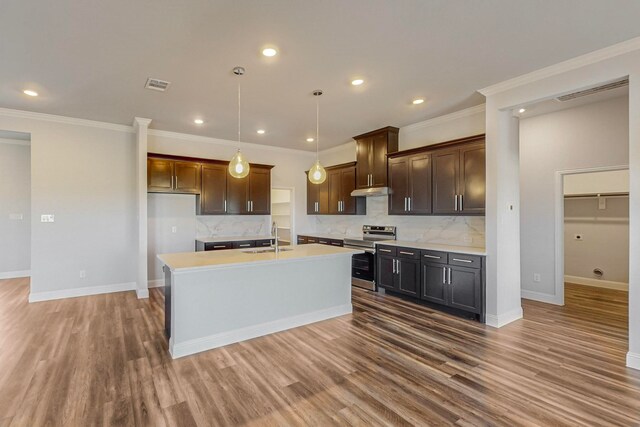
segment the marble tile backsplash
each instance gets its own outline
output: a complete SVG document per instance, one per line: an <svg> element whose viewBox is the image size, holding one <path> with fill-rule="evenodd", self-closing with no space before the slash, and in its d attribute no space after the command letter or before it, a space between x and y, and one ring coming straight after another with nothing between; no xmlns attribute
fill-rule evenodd
<svg viewBox="0 0 640 427"><path fill-rule="evenodd" d="M226 216L196 216L196 237L203 237L226 236L233 237L237 236L270 234L270 216L231 215Z"/></svg>
<svg viewBox="0 0 640 427"><path fill-rule="evenodd" d="M362 235L362 228L363 224L378 225L389 225L396 226L399 240L436 243L476 247L485 247L485 218L472 216L463 217L457 216L388 216L388 210L387 197L368 197L367 202L367 215L349 216L316 216L316 223L317 233L334 233L357 237Z"/></svg>

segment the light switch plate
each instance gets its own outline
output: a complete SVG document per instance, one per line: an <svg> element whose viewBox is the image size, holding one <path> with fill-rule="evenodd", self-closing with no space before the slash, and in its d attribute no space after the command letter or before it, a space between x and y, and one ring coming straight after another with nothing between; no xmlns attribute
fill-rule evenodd
<svg viewBox="0 0 640 427"><path fill-rule="evenodd" d="M13 213L9 214L9 219L12 220L23 220L24 217L23 214L19 213Z"/></svg>
<svg viewBox="0 0 640 427"><path fill-rule="evenodd" d="M53 214L44 214L46 215L41 215L41 222L45 223L46 222L54 222L55 220L55 218Z"/></svg>
<svg viewBox="0 0 640 427"><path fill-rule="evenodd" d="M173 233L177 233L177 226L172 226L171 231Z"/></svg>

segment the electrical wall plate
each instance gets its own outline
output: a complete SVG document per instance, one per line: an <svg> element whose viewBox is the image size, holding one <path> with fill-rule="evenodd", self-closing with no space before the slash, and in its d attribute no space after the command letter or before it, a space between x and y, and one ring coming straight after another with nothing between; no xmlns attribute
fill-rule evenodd
<svg viewBox="0 0 640 427"><path fill-rule="evenodd" d="M45 214L41 215L41 222L45 223L48 222L55 222L55 216L52 214Z"/></svg>

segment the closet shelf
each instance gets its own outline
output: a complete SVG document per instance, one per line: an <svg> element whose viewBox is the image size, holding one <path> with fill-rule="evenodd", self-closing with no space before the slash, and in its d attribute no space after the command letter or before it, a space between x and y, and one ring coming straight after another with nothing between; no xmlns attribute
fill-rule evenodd
<svg viewBox="0 0 640 427"><path fill-rule="evenodd" d="M577 194L573 194L565 195L564 198L567 199L591 198L614 197L628 197L630 193L626 192L612 192L608 193L593 193Z"/></svg>

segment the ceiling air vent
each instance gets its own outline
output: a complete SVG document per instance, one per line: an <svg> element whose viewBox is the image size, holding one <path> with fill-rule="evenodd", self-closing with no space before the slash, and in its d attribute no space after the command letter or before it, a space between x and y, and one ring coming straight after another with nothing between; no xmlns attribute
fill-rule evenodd
<svg viewBox="0 0 640 427"><path fill-rule="evenodd" d="M145 85L145 88L148 89L164 92L168 87L170 83L171 82L160 80L161 79L148 78Z"/></svg>
<svg viewBox="0 0 640 427"><path fill-rule="evenodd" d="M628 78L609 83L603 85L580 91L561 96L556 98L557 101L563 102L586 96L591 95L605 91L614 89L626 86L628 86L629 82Z"/></svg>

